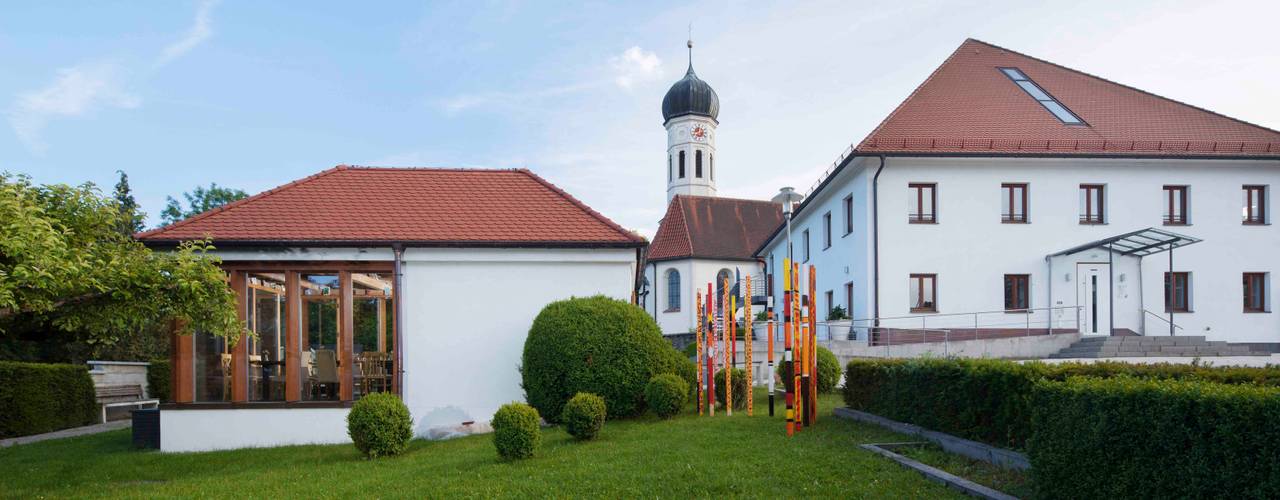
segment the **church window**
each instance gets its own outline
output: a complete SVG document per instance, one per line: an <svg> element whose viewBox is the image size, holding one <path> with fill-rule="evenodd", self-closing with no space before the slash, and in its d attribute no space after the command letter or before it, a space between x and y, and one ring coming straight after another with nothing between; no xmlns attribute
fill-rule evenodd
<svg viewBox="0 0 1280 500"><path fill-rule="evenodd" d="M717 310L721 309L722 302L724 299L724 285L727 279L730 283L730 287L732 288L733 276L730 270L726 269L722 269L716 274L715 286L716 294L714 298Z"/></svg>
<svg viewBox="0 0 1280 500"><path fill-rule="evenodd" d="M695 175L698 179L703 177L702 152L701 150L695 150Z"/></svg>
<svg viewBox="0 0 1280 500"><path fill-rule="evenodd" d="M685 178L685 151L680 151L678 156L678 178L682 179Z"/></svg>
<svg viewBox="0 0 1280 500"><path fill-rule="evenodd" d="M709 168L710 180L714 181L714 154L709 154Z"/></svg>
<svg viewBox="0 0 1280 500"><path fill-rule="evenodd" d="M672 158L670 154L668 157L668 182L671 182L672 178Z"/></svg>
<svg viewBox="0 0 1280 500"><path fill-rule="evenodd" d="M667 272L667 305L666 312L680 311L681 297L681 290L680 275L678 271L670 268Z"/></svg>

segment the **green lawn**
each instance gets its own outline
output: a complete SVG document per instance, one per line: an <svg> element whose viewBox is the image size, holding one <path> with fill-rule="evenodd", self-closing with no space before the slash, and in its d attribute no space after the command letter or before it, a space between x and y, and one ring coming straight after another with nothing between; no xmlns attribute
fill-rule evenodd
<svg viewBox="0 0 1280 500"><path fill-rule="evenodd" d="M1033 487L1028 472L1002 467L989 463L950 453L933 444L923 444L918 446L906 446L895 448L892 451L922 463L935 467L977 483L1020 498L1035 498Z"/></svg>
<svg viewBox="0 0 1280 500"><path fill-rule="evenodd" d="M757 393L757 416L698 417L688 414L666 422L651 417L608 422L596 442L576 443L560 428L545 429L543 445L535 458L513 463L498 462L489 434L433 443L417 439L404 456L373 461L363 460L350 445L290 447L189 454L165 454L132 450L128 430L0 449L0 497L130 496L285 497L443 497L450 496L595 497L703 497L724 495L758 497L957 497L956 493L886 459L857 448L859 443L903 441L907 438L873 427L830 417L830 409L840 403L836 396L825 397L819 424L791 439L785 437L782 415L769 419L763 393Z"/></svg>

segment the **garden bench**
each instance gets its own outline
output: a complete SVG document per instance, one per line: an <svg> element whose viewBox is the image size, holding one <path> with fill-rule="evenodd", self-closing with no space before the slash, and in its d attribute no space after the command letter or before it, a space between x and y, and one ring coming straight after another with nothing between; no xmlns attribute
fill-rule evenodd
<svg viewBox="0 0 1280 500"><path fill-rule="evenodd" d="M95 386L96 401L101 406L101 422L106 423L107 407L134 406L151 405L158 408L159 399L145 399L142 385L133 385L107 385Z"/></svg>

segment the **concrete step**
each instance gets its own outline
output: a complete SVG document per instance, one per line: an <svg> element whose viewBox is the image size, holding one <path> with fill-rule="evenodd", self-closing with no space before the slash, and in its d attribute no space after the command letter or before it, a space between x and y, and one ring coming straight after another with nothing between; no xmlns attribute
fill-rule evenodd
<svg viewBox="0 0 1280 500"><path fill-rule="evenodd" d="M1073 358L1146 357L1196 357L1264 355L1268 353L1253 353L1247 345L1233 345L1223 341L1207 341L1205 336L1160 336L1146 337L1124 336L1111 336L1107 337L1086 337L1049 357L1054 359Z"/></svg>

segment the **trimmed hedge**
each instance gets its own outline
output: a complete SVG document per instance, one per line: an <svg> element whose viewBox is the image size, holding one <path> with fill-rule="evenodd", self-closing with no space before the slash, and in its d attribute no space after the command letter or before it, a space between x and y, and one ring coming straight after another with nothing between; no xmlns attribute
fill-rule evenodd
<svg viewBox="0 0 1280 500"><path fill-rule="evenodd" d="M99 417L93 384L85 365L55 364L46 364L0 361L0 439L48 432L96 423Z"/></svg>
<svg viewBox="0 0 1280 500"><path fill-rule="evenodd" d="M607 410L605 401L595 394L585 393L578 393L566 403L561 419L568 433L579 440L589 440L594 439L603 426Z"/></svg>
<svg viewBox="0 0 1280 500"><path fill-rule="evenodd" d="M523 403L514 402L503 405L495 414L491 422L494 431L493 436L495 446L500 457L505 460L513 460L527 458L533 456L541 442L540 417L538 411L531 406Z"/></svg>
<svg viewBox="0 0 1280 500"><path fill-rule="evenodd" d="M545 418L554 423L561 416L565 403L579 391L600 395L605 400L609 418L630 417L644 412L644 387L653 376L662 373L676 373L686 378L694 375L693 364L666 341L652 317L636 305L602 296L574 298L554 302L545 306L533 322L524 346L521 368L522 385L529 403Z"/></svg>
<svg viewBox="0 0 1280 500"><path fill-rule="evenodd" d="M158 399L162 402L171 402L171 366L169 360L153 360L148 367L147 372L147 393L151 398Z"/></svg>
<svg viewBox="0 0 1280 500"><path fill-rule="evenodd" d="M1268 498L1280 492L1280 388L1245 385L1230 385L1200 381L1144 380L1127 377L1104 379L1080 377L1061 382L1042 381L1035 386L1030 402L1032 435L1028 442L1028 454L1033 466L1031 473L1038 494L1047 498Z"/></svg>
<svg viewBox="0 0 1280 500"><path fill-rule="evenodd" d="M373 393L365 396L354 403L346 418L349 436L358 450L368 458L397 455L405 451L413 434L411 414L399 396L388 393Z"/></svg>
<svg viewBox="0 0 1280 500"><path fill-rule="evenodd" d="M1039 380L1061 381L1076 376L1112 377L1121 376L1158 380L1190 380L1253 385L1280 385L1280 367L1254 368L1228 367L1214 368L1198 365L1149 364L1141 365L1112 362L1088 364L1078 363L1051 364L969 359L911 359L907 360L854 360L847 364L845 372L846 383L843 392L845 403L849 407L946 433L1003 447L1024 449L1031 430L1031 393Z"/></svg>
<svg viewBox="0 0 1280 500"><path fill-rule="evenodd" d="M749 386L745 370L740 368L732 368L731 376L733 403L733 409L745 409L746 405L746 399L751 394L748 390ZM725 404L725 369L722 368L714 374L716 384L715 389L716 401L723 407Z"/></svg>
<svg viewBox="0 0 1280 500"><path fill-rule="evenodd" d="M661 418L665 419L673 417L681 412L688 401L690 392L688 384L681 378L673 374L661 374L652 378L646 386L646 401L650 409Z"/></svg>

